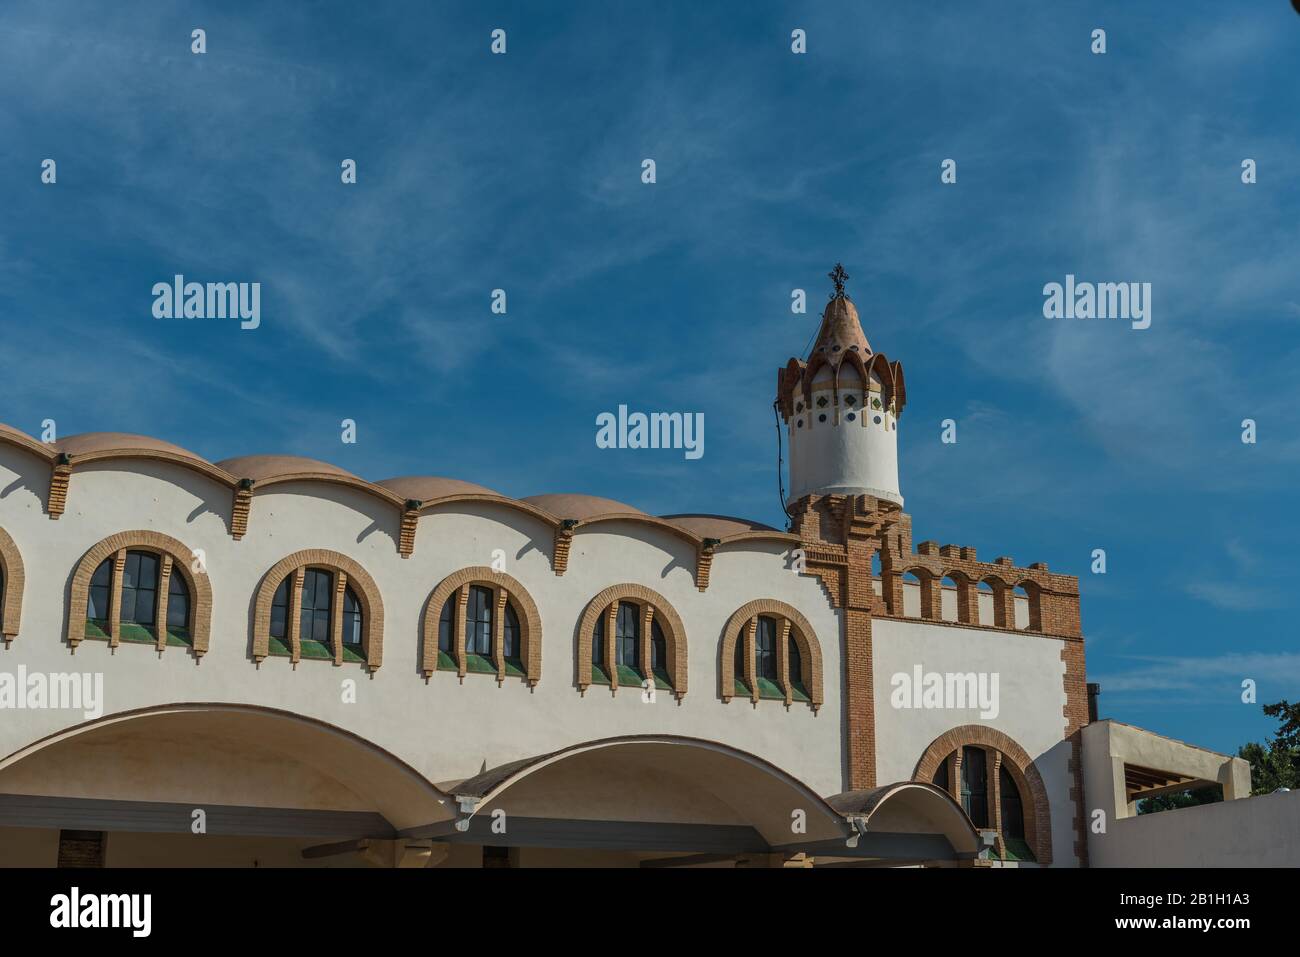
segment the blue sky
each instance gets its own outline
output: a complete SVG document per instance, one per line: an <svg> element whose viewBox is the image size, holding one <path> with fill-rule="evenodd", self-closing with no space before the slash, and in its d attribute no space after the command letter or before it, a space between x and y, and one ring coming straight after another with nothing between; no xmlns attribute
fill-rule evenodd
<svg viewBox="0 0 1300 957"><path fill-rule="evenodd" d="M321 457L374 480L407 473L457 476L515 496L574 490L620 499L654 513L710 511L779 524L772 411L776 370L809 342L835 261L843 261L872 346L906 365L910 399L899 428L901 480L916 534L1081 575L1089 677L1103 684L1102 714L1221 750L1264 736L1274 723L1238 700L1243 677L1258 680L1260 702L1300 697L1296 573L1300 319L1300 19L1287 3L933 3L708 3L608 3L132 4L6 2L0 12L0 304L5 362L0 419L34 434L51 417L62 435L106 429L157 435L212 459L271 451ZM262 326L154 320L150 288L179 272L194 280L262 282ZM1041 287L1065 277L1153 283L1153 325L1044 319ZM595 448L595 416L618 407L705 413L705 455ZM811 313L791 315L790 289L808 289ZM507 29L508 54L489 54L489 32ZM358 184L340 184L341 159L357 159ZM1108 574L1089 574L1092 549L1107 549ZM57 159L58 184L39 183L43 158ZM491 289L507 290L508 314L490 313ZM1107 29L1107 54L1089 52L1092 28ZM943 418L958 421L957 445L939 442ZM940 185L939 164L956 159L958 183ZM790 53L792 29L807 30L808 54ZM207 54L189 53L193 28L207 30ZM1242 185L1240 162L1257 160L1258 184ZM357 421L357 444L340 443L341 419ZM1258 443L1240 442L1245 417L1258 421ZM656 159L658 183L640 183L645 157Z"/></svg>

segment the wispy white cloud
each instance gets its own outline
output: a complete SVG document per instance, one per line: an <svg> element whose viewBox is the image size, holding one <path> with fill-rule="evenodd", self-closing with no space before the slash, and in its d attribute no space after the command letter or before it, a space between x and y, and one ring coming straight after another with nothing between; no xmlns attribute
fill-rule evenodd
<svg viewBox="0 0 1300 957"><path fill-rule="evenodd" d="M1105 693L1160 692L1187 692L1201 697L1220 696L1225 685L1240 687L1241 680L1252 679L1261 684L1266 680L1274 688L1300 688L1300 653L1230 653L1213 657L1169 657L1123 656L1116 660L1135 663L1125 670L1090 673L1089 678L1102 684Z"/></svg>

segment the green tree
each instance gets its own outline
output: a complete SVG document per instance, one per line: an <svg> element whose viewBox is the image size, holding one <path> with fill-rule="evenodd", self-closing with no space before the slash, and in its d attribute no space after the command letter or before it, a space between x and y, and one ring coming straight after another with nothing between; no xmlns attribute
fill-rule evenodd
<svg viewBox="0 0 1300 957"><path fill-rule="evenodd" d="M1222 786L1217 785L1168 793L1151 798L1138 799L1136 811L1140 815L1218 802L1223 800Z"/></svg>
<svg viewBox="0 0 1300 957"><path fill-rule="evenodd" d="M1266 716L1278 718L1280 726L1271 739L1265 743L1252 742L1239 749L1238 756L1247 760L1251 766L1252 794L1268 794L1280 788L1300 789L1300 702L1293 704L1283 700L1277 703L1262 706Z"/></svg>

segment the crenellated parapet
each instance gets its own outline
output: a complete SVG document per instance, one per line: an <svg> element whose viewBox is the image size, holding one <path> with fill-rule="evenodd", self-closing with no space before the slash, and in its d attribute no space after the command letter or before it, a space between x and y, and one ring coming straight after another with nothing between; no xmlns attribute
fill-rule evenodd
<svg viewBox="0 0 1300 957"><path fill-rule="evenodd" d="M910 516L895 503L870 496L809 495L792 504L791 531L801 538L809 573L820 576L835 605L867 608L876 617L910 618L988 628L1036 632L1059 637L1078 638L1081 634L1078 578L1051 572L1044 562L1021 566L1005 555L990 562L980 560L974 547L924 541L913 547ZM904 592L909 575L919 591L919 614L906 615ZM945 579L956 594L956 616L944 617L942 599ZM991 591L991 614L980 612L980 591ZM1025 606L1028 620L1017 628L1016 600Z"/></svg>

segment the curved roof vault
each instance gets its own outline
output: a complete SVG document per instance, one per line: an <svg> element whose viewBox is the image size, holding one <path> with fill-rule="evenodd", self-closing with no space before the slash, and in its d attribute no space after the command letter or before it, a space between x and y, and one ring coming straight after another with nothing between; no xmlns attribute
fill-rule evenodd
<svg viewBox="0 0 1300 957"><path fill-rule="evenodd" d="M253 495L279 484L321 482L354 488L404 512L425 513L433 508L459 502L494 502L516 509L556 527L572 529L611 522L623 522L658 528L699 549L757 540L796 542L798 536L740 518L696 513L654 516L634 506L604 497L577 493L547 493L515 499L473 482L448 477L413 475L372 482L331 463L295 455L259 454L232 457L213 462L171 442L142 435L112 432L81 433L47 444L13 427L0 423L0 443L24 450L44 460L52 469L51 486L61 483L64 490L78 466L93 462L147 460L167 462L200 473L233 490L236 495ZM50 515L62 514L64 496L50 495Z"/></svg>

